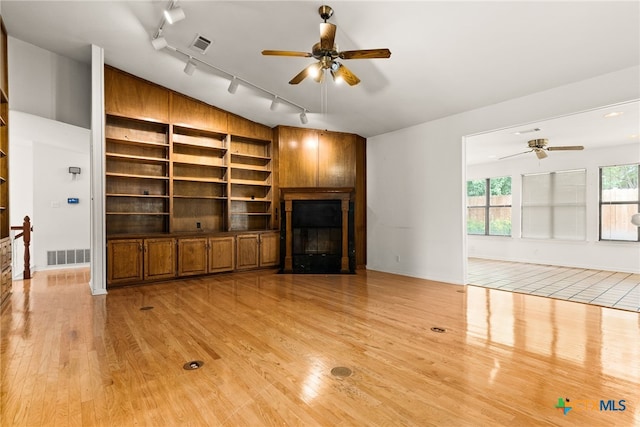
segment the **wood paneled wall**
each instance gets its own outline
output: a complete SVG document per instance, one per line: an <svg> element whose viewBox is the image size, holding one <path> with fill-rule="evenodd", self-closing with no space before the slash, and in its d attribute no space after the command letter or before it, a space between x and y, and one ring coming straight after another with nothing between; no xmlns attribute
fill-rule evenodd
<svg viewBox="0 0 640 427"><path fill-rule="evenodd" d="M279 188L300 188L304 187L323 188L336 188L353 187L355 191L355 221L356 263L359 268L366 266L366 139L354 134L284 126L277 126L274 131L274 140L277 144L279 171L278 189L274 192L279 195Z"/></svg>
<svg viewBox="0 0 640 427"><path fill-rule="evenodd" d="M274 226L278 227L281 214L280 210L279 187L319 187L337 188L351 187L355 189L355 216L356 264L360 267L366 266L366 139L354 134L285 126L278 126L273 129L149 82L143 80L117 69L107 66L105 70L106 112L111 115L168 123L251 138L274 139L272 170L273 188L272 201L275 209Z"/></svg>

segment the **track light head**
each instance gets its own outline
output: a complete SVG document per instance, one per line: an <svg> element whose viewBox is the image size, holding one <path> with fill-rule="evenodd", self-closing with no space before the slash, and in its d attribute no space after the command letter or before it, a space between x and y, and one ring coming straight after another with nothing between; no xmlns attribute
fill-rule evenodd
<svg viewBox="0 0 640 427"><path fill-rule="evenodd" d="M168 46L168 42L166 40L163 36L159 36L153 39L152 40L152 44L155 50L161 50L166 47Z"/></svg>
<svg viewBox="0 0 640 427"><path fill-rule="evenodd" d="M279 103L278 97L276 94L273 98L272 102L270 106L270 110L273 111L275 111Z"/></svg>
<svg viewBox="0 0 640 427"><path fill-rule="evenodd" d="M306 114L306 110L304 110L300 113L299 117L302 124L306 124L308 123L308 119Z"/></svg>
<svg viewBox="0 0 640 427"><path fill-rule="evenodd" d="M186 17L184 12L182 8L178 6L164 11L164 15L165 19L169 24L173 24L182 20Z"/></svg>
<svg viewBox="0 0 640 427"><path fill-rule="evenodd" d="M185 73L190 76L193 75L196 68L196 64L190 57L186 64L184 70Z"/></svg>
<svg viewBox="0 0 640 427"><path fill-rule="evenodd" d="M228 90L228 92L232 94L235 94L237 90L239 84L239 80L234 76L231 81Z"/></svg>

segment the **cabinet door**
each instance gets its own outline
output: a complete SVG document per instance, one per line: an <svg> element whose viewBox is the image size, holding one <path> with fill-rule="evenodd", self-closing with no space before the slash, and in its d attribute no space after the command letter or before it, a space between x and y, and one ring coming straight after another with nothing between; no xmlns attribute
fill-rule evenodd
<svg viewBox="0 0 640 427"><path fill-rule="evenodd" d="M120 240L108 241L107 276L107 281L108 285L114 285L139 281L143 280L143 263L142 258L143 239L128 239L126 240Z"/></svg>
<svg viewBox="0 0 640 427"><path fill-rule="evenodd" d="M206 274L207 272L207 238L186 238L178 240L178 276L184 276Z"/></svg>
<svg viewBox="0 0 640 427"><path fill-rule="evenodd" d="M209 239L209 273L228 271L232 271L235 267L235 238L231 236L227 237L218 237Z"/></svg>
<svg viewBox="0 0 640 427"><path fill-rule="evenodd" d="M255 268L259 266L259 235L256 234L237 235L237 244L236 269L242 269Z"/></svg>
<svg viewBox="0 0 640 427"><path fill-rule="evenodd" d="M159 238L155 239L144 239L144 280L150 280L172 278L176 276L176 246L175 239L171 238Z"/></svg>
<svg viewBox="0 0 640 427"><path fill-rule="evenodd" d="M274 266L279 264L279 242L280 244L279 233L264 233L260 235L260 267L269 266Z"/></svg>

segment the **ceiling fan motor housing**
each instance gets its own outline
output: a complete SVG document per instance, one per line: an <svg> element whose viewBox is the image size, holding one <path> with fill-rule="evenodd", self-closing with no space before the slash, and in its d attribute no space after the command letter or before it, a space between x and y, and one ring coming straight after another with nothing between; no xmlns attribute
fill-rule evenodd
<svg viewBox="0 0 640 427"><path fill-rule="evenodd" d="M531 148L536 149L544 149L548 143L548 139L534 139L528 141L528 146Z"/></svg>
<svg viewBox="0 0 640 427"><path fill-rule="evenodd" d="M326 5L321 5L318 11L322 19L326 22L333 14L333 10L330 6Z"/></svg>

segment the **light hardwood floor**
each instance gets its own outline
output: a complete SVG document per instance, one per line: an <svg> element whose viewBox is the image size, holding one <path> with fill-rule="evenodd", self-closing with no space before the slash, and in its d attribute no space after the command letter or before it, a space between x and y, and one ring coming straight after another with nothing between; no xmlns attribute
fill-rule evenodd
<svg viewBox="0 0 640 427"><path fill-rule="evenodd" d="M463 287L370 271L360 271L355 275L280 275L269 272L231 274L160 284L111 290L107 296L90 296L87 270L38 271L32 280L15 282L13 296L2 308L0 426L78 425L129 426L217 426L299 425L304 426L409 426L640 425L640 315L634 313L541 297L470 286ZM330 374L333 367L348 367L353 375L343 378ZM600 400L614 400L618 411L599 411ZM186 371L182 366L193 359L205 362L201 369ZM554 406L565 397L573 407L566 415ZM431 332L431 327L445 328L445 333Z"/></svg>

